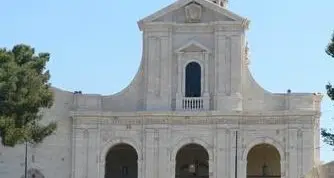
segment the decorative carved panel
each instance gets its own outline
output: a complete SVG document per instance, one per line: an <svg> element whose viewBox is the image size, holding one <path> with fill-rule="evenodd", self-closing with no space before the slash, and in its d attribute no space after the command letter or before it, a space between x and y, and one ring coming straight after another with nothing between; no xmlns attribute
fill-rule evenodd
<svg viewBox="0 0 334 178"><path fill-rule="evenodd" d="M193 3L189 4L189 5L185 7L186 21L190 23L196 23L200 22L202 14L202 7L199 5L195 3Z"/></svg>

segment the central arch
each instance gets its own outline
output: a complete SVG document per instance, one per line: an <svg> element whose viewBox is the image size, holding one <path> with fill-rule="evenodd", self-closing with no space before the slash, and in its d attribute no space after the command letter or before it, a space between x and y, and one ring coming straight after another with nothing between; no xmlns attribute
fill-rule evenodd
<svg viewBox="0 0 334 178"><path fill-rule="evenodd" d="M137 178L138 176L138 162L137 164L138 156L137 151L131 145L124 143L120 143L110 148L105 158L105 171L104 178Z"/></svg>
<svg viewBox="0 0 334 178"><path fill-rule="evenodd" d="M185 145L177 152L175 160L175 178L209 178L209 155L206 149L202 146L198 144L192 143Z"/></svg>

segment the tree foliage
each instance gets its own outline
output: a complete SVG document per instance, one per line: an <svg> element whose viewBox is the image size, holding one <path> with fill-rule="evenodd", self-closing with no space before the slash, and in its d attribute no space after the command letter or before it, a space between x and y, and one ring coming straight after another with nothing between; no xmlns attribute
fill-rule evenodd
<svg viewBox="0 0 334 178"><path fill-rule="evenodd" d="M13 147L26 141L32 143L38 143L42 142L44 138L52 134L56 128L56 123L41 124L42 115L40 110L44 108L50 108L53 104L53 93L49 82L50 76L49 71L45 70L46 64L49 60L50 56L48 53L43 53L35 54L34 49L27 45L20 44L13 47L10 51L5 48L0 49L0 135L3 145Z"/></svg>
<svg viewBox="0 0 334 178"><path fill-rule="evenodd" d="M333 58L334 58L334 32L331 39L331 40L326 49L326 53Z"/></svg>
<svg viewBox="0 0 334 178"><path fill-rule="evenodd" d="M332 146L334 146L334 133L331 132L331 130L323 129L322 128L321 134L324 139L324 142ZM334 58L334 32L331 39L331 40L328 45L326 49L326 53L333 58ZM334 100L334 89L333 87L330 83L326 85L327 94L333 102Z"/></svg>

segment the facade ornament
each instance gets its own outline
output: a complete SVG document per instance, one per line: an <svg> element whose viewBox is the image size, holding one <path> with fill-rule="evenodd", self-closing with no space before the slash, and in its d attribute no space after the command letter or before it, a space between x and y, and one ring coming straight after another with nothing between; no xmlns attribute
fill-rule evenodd
<svg viewBox="0 0 334 178"><path fill-rule="evenodd" d="M189 5L185 7L186 21L189 23L196 23L200 22L202 14L202 7L199 5L195 3L193 3L189 4Z"/></svg>
<svg viewBox="0 0 334 178"><path fill-rule="evenodd" d="M250 29L249 28L250 20L248 20L247 18L243 20L242 23L242 27L246 30Z"/></svg>
<svg viewBox="0 0 334 178"><path fill-rule="evenodd" d="M247 40L245 47L245 55L244 53L245 57L245 64L248 65L250 64L250 55L249 44Z"/></svg>

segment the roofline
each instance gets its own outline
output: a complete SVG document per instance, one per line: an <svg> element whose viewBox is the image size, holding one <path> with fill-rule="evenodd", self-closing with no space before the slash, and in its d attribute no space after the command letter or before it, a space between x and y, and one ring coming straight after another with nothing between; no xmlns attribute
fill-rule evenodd
<svg viewBox="0 0 334 178"><path fill-rule="evenodd" d="M223 14L232 19L238 21L247 21L248 24L249 22L249 20L236 14L232 12L227 9L217 5L210 1L204 0L179 0L175 2L150 15L142 19L137 22L139 29L142 30L143 24L146 23L151 22L156 19L163 16L164 15L184 6L192 2L195 2L200 4L216 12Z"/></svg>

